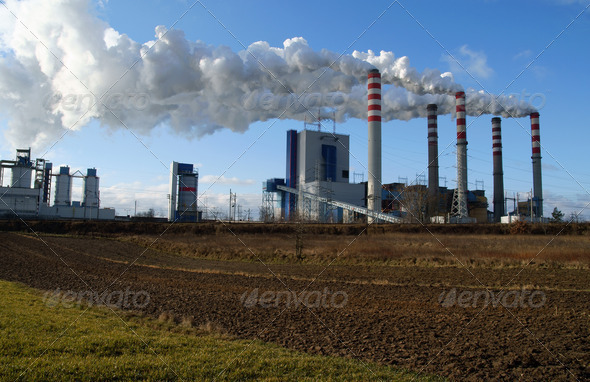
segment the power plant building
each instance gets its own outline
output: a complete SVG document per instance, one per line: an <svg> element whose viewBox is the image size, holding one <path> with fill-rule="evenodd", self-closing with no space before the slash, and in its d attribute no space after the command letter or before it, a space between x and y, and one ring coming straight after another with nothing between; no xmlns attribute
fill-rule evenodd
<svg viewBox="0 0 590 382"><path fill-rule="evenodd" d="M365 185L350 183L349 150L349 136L340 134L319 131L305 130L298 132L290 129L287 133L287 142L286 185L301 191L303 195L307 193L363 207L365 203ZM294 218L297 213L309 219L325 221L342 221L344 214L341 208L330 209L330 207L312 200L308 200L303 196L296 196L288 193L285 197L284 208L284 217L288 220ZM295 203L294 199L302 199L302 203Z"/></svg>
<svg viewBox="0 0 590 382"><path fill-rule="evenodd" d="M171 222L177 221L182 222L196 222L200 220L199 216L199 212L197 208L198 190L198 172L193 164L172 162L170 166L170 180L169 185L170 189L168 211L168 220Z"/></svg>
<svg viewBox="0 0 590 382"><path fill-rule="evenodd" d="M1 160L0 165L0 184L4 184L4 170L12 170L10 185L0 187L0 217L7 218L71 219L87 219L114 220L116 210L108 208L100 209L99 182L96 169L88 169L86 175L79 174L70 174L69 166L61 166L58 174L52 174L53 164L43 159L32 161L30 149L17 149L16 160ZM72 201L73 178L83 178L83 201ZM53 206L49 203L52 183L54 183L55 189ZM51 181L55 177L55 182Z"/></svg>
<svg viewBox="0 0 590 382"><path fill-rule="evenodd" d="M457 188L451 189L439 186L438 139L438 107L435 103L426 106L427 123L428 184L382 183L381 100L381 75L377 69L371 69L367 78L368 181L360 184L350 183L349 154L349 136L321 131L321 123L318 123L318 131L306 130L299 132L290 129L287 134L286 179L272 178L263 183L263 211L275 211L275 203L280 202L280 219L289 220L298 219L320 221L350 221L365 215L368 222L441 222L464 223L503 222L506 211L504 193L501 130L501 119L497 117L492 118L493 184L493 212L488 211L488 201L483 190L468 190L467 122L467 107L466 92L455 92L457 172ZM533 218L543 222L543 207L539 121L539 113L530 113L531 123L533 173L533 193L529 204ZM278 201L271 195L279 195ZM271 215L277 221L275 212Z"/></svg>

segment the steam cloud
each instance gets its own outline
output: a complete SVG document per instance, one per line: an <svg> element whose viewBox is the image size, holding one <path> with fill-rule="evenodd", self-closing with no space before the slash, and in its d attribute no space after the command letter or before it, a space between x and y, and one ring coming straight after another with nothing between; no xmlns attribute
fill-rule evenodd
<svg viewBox="0 0 590 382"><path fill-rule="evenodd" d="M94 15L91 0L6 0L5 4L19 19L4 9L0 14L0 111L8 117L7 139L14 145L43 146L70 128L79 129L94 119L113 129L125 126L145 134L164 122L178 133L189 136L201 136L225 127L235 131L246 131L251 123L277 118L302 120L320 112L324 115L334 112L338 121L354 118L366 119L366 75L374 66L381 71L384 85L383 98L383 118L406 120L426 116L426 104L437 103L441 114L453 113L455 103L453 94L462 88L450 74L428 69L421 73L411 67L408 57L396 58L392 52L357 52L343 56L327 50L315 51L301 37L285 40L282 48L272 47L266 42L255 42L245 50L236 53L223 46L218 47L187 40L181 30L167 30L163 25L155 28L155 40L141 44L118 32ZM520 117L535 111L532 106L509 97L495 98L487 94L467 89L467 111L469 115L490 114Z"/></svg>

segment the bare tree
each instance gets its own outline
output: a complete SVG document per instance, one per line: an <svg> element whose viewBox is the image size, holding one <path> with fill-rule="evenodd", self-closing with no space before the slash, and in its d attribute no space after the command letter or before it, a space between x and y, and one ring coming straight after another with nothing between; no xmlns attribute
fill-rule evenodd
<svg viewBox="0 0 590 382"><path fill-rule="evenodd" d="M275 218L274 216L274 212L270 206L261 205L259 208L259 220L265 222L274 222Z"/></svg>
<svg viewBox="0 0 590 382"><path fill-rule="evenodd" d="M137 217L140 217L151 218L155 217L155 212L154 208L151 208L146 211L137 213Z"/></svg>
<svg viewBox="0 0 590 382"><path fill-rule="evenodd" d="M428 190L426 186L422 185L412 185L406 187L402 195L402 207L406 213L406 222L424 222L426 221L428 202Z"/></svg>

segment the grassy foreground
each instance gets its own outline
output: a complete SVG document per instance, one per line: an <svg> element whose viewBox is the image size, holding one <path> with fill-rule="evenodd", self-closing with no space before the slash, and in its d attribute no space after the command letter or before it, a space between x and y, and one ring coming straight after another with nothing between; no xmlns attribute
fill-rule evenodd
<svg viewBox="0 0 590 382"><path fill-rule="evenodd" d="M179 328L173 324L117 312L122 320L106 307L92 307L63 304L53 304L39 292L14 283L0 281L0 376L1 380L234 380L432 380L388 367L344 358L316 356L288 350L258 341L232 340L221 335L201 332L197 329Z"/></svg>

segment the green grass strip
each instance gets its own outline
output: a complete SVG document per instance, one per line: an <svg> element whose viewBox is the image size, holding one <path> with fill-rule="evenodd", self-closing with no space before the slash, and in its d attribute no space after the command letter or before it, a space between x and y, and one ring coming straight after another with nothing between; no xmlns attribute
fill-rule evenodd
<svg viewBox="0 0 590 382"><path fill-rule="evenodd" d="M225 381L263 380L272 381L297 380L321 380L336 381L363 380L406 381L441 380L437 378L421 376L390 367L346 358L319 356L290 350L258 341L233 340L223 335L186 328L170 323L117 311L123 320L107 308L94 306L86 311L88 304L54 304L37 291L18 284L0 281L0 380L120 381L135 380L212 380Z"/></svg>

